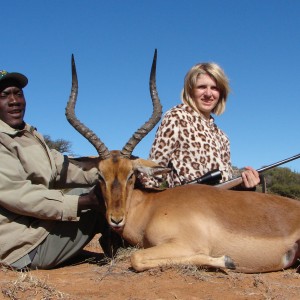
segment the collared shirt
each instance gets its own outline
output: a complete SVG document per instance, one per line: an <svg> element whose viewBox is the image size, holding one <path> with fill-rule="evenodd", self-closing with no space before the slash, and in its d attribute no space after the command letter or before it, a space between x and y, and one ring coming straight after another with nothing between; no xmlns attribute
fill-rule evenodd
<svg viewBox="0 0 300 300"><path fill-rule="evenodd" d="M57 151L49 149L42 136L37 132L35 128L26 123L24 130L15 130L0 120L0 246L0 263L11 264L30 252L46 238L55 221L77 221L78 195L66 195L60 190L66 188L90 186L96 183L98 176L95 167L86 173L68 161L68 157L63 155Z"/></svg>

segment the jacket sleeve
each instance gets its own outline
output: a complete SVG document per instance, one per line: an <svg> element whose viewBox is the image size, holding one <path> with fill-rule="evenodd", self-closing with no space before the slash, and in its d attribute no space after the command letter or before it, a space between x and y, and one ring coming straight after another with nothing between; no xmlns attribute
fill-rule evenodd
<svg viewBox="0 0 300 300"><path fill-rule="evenodd" d="M0 153L1 157L0 180L0 209L6 211L6 215L11 215L12 221L16 214L34 217L39 219L62 220L67 220L69 221L77 219L78 196L72 195L65 195L59 190L49 190L44 184L33 184L27 175L19 159L10 151L5 147L1 146Z"/></svg>
<svg viewBox="0 0 300 300"><path fill-rule="evenodd" d="M98 170L95 168L93 168L88 171L84 171L78 166L70 162L67 156L63 155L59 152L53 149L52 148L51 154L54 159L57 171L57 175L55 179L55 189L62 188L85 187L95 185L98 179Z"/></svg>
<svg viewBox="0 0 300 300"><path fill-rule="evenodd" d="M178 115L174 113L169 113L165 115L163 120L156 133L154 141L151 149L149 159L153 160L162 166L167 167L169 163L172 159L172 155L176 148L176 143L178 140L180 129L179 130L180 125L178 119Z"/></svg>
<svg viewBox="0 0 300 300"><path fill-rule="evenodd" d="M180 132L180 125L178 120L178 116L176 113L168 112L164 117L156 133L150 152L149 159L154 161L160 165L164 167L170 167L170 163L172 159L173 154L177 146L176 145ZM146 187L160 187L165 184L166 178L162 176L150 177L144 174L140 174L138 178L142 184Z"/></svg>
<svg viewBox="0 0 300 300"><path fill-rule="evenodd" d="M231 161L231 154L230 145L230 141L226 134L223 131L219 130L219 136L223 137L222 138L222 143L224 146L224 148L222 150L222 158L224 166L224 168L225 169L221 170L222 176L222 181L224 181L229 180L233 178L233 169Z"/></svg>

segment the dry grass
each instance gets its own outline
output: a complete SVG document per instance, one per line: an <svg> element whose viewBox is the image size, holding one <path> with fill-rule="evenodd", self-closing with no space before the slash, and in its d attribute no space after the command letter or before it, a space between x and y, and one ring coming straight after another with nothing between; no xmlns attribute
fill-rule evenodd
<svg viewBox="0 0 300 300"><path fill-rule="evenodd" d="M191 277L201 281L218 284L226 280L233 289L237 289L246 282L248 282L248 287L242 292L243 296L256 297L258 296L263 299L268 300L274 299L283 300L287 299L284 291L281 295L280 291L284 284L284 289L290 292L291 299L294 299L294 295L300 295L300 288L298 284L294 285L280 281L279 282L271 281L263 274L248 274L238 273L231 271L226 272L222 270L203 267L198 267L194 265L168 265L148 270L147 273L153 276L158 276L168 270L174 270L184 278ZM122 248L110 262L110 264L117 268L121 262L126 261L130 264L129 259L132 253L138 250L137 248L130 248L124 249ZM280 273L284 279L297 281L300 279L300 275L295 269L281 270Z"/></svg>
<svg viewBox="0 0 300 300"><path fill-rule="evenodd" d="M134 275L135 274L130 268L130 257L132 253L138 249L134 247L130 247L126 248L119 248L115 256L111 258L107 257L105 257L101 260L100 260L98 264L99 268L98 267L95 271L98 275L96 279L96 281L101 281L105 278L109 277L113 277L121 275L122 276Z"/></svg>
<svg viewBox="0 0 300 300"><path fill-rule="evenodd" d="M2 299L28 299L32 300L83 299L97 299L97 295L104 295L110 299L131 299L132 296L130 290L135 289L142 291L146 284L150 290L149 294L154 291L159 295L163 295L163 291L176 294L177 299L185 299L183 292L178 286L182 287L187 294L192 293L196 294L200 291L206 296L200 299L220 299L230 295L230 299L281 300L287 299L292 300L297 299L300 294L300 274L293 269L285 270L268 274L245 274L228 271L216 270L190 265L180 265L162 266L140 273L133 270L130 263L130 255L139 248L131 247L129 248L120 248L114 257L94 261L84 260L68 266L66 270L60 269L48 273L44 272L34 273L36 271L18 272L5 268L0 269L0 272L7 281L1 280ZM81 285L85 294L78 293L79 289L70 289L64 290L66 286L65 281L74 281L73 286ZM116 298L120 286L122 286L123 293L121 298ZM140 294L141 299L147 299L146 294ZM59 292L60 288L68 293ZM83 264L84 268L80 270L80 264ZM124 288L128 297L122 298L125 294ZM60 276L58 281L56 273Z"/></svg>
<svg viewBox="0 0 300 300"><path fill-rule="evenodd" d="M53 287L47 283L48 277L42 280L32 275L31 271L24 271L20 272L14 271L10 271L15 273L16 277L16 280L10 281L3 285L1 290L3 297L14 300L23 299L33 299L31 300L37 299L41 300L64 299L71 299L68 295L57 290ZM2 267L1 272L6 271Z"/></svg>

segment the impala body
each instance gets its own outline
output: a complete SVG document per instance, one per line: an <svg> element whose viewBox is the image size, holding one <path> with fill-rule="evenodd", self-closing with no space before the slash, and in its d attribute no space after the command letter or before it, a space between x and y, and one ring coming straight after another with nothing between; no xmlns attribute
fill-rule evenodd
<svg viewBox="0 0 300 300"><path fill-rule="evenodd" d="M203 185L180 186L158 193L149 193L138 190L134 190L131 197L127 199L126 221L122 234L123 238L133 245L137 244L146 249L138 251L132 256L132 264L135 269L140 271L166 264L194 264L200 266L210 266L218 268L227 268L246 273L274 271L286 268L294 264L299 255L300 225L299 227L300 202L294 200L258 193L219 190L218 188Z"/></svg>
<svg viewBox="0 0 300 300"><path fill-rule="evenodd" d="M300 202L295 200L273 195L251 192L242 192L225 190L210 186L193 184L162 190L135 188L136 176L140 171L149 175L161 174L168 171L153 162L134 157L131 154L136 145L157 123L161 116L161 107L156 90L155 81L156 51L150 77L150 90L154 108L153 114L150 120L135 133L121 151L109 151L96 135L74 117L74 109L77 97L77 78L74 60L72 66L72 89L66 112L67 118L74 127L94 145L100 157L80 159L77 161L85 170L96 166L99 171L99 183L106 209L106 218L110 226L132 245L137 245L141 248L132 255L131 260L133 268L140 271L163 265L178 264L194 264L200 266L208 266L233 270L247 273L277 271L289 267L295 263L300 254Z"/></svg>

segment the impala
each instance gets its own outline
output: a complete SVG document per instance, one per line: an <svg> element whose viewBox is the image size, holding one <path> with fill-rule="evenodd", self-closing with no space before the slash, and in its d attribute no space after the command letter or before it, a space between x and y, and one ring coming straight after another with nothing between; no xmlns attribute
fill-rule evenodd
<svg viewBox="0 0 300 300"><path fill-rule="evenodd" d="M300 202L295 200L273 195L253 192L243 192L219 189L215 187L196 184L186 185L162 190L135 188L136 177L139 171L151 175L159 174L169 171L150 161L131 156L134 148L142 139L160 120L162 111L156 88L156 50L155 52L150 77L150 91L153 104L153 112L151 117L129 140L121 151L109 151L103 142L88 128L77 119L74 112L77 98L78 84L75 63L72 55L72 90L66 110L67 118L74 128L84 136L96 149L99 156L80 160L81 166L85 169L97 166L99 173L99 183L106 209L106 218L110 226L132 245L138 245L141 249L133 253L131 257L131 262L134 269L140 271L163 265L178 264L190 264L228 269L248 273L276 271L292 266L299 256L300 224Z"/></svg>

